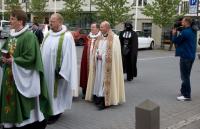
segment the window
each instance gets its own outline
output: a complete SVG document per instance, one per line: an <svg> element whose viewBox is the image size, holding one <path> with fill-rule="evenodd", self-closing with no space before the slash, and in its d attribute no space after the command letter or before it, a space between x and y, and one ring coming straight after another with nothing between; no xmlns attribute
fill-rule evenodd
<svg viewBox="0 0 200 129"><path fill-rule="evenodd" d="M22 0L22 4L23 3L29 2L29 0Z"/></svg>
<svg viewBox="0 0 200 129"><path fill-rule="evenodd" d="M147 4L147 0L138 0L138 7L139 6L145 6ZM136 6L136 2L137 0L133 0L133 5Z"/></svg>
<svg viewBox="0 0 200 129"><path fill-rule="evenodd" d="M25 3L26 0L22 0L22 3Z"/></svg>
<svg viewBox="0 0 200 129"><path fill-rule="evenodd" d="M186 13L190 12L189 11L189 5L188 1L182 1L181 8L181 12Z"/></svg>
<svg viewBox="0 0 200 129"><path fill-rule="evenodd" d="M145 38L146 37L151 36L152 24L153 23L142 23L142 29L144 33Z"/></svg>

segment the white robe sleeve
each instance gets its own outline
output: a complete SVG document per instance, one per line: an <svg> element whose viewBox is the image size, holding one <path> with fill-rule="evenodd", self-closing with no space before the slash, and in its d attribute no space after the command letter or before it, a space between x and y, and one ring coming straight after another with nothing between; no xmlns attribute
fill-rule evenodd
<svg viewBox="0 0 200 129"><path fill-rule="evenodd" d="M68 85L72 90L76 90L78 88L77 69L77 61L76 50L74 40L70 32L66 32L62 50L63 56L62 62L61 69L59 73L68 83Z"/></svg>
<svg viewBox="0 0 200 129"><path fill-rule="evenodd" d="M20 65L17 65L13 60L12 65L12 69L13 75L17 89L22 95L28 98L37 97L40 93L40 79L39 72L35 70L29 70L19 66Z"/></svg>

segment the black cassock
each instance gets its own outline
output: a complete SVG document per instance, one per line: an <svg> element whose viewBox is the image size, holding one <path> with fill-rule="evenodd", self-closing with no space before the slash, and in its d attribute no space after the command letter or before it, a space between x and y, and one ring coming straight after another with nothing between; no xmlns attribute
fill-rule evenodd
<svg viewBox="0 0 200 129"><path fill-rule="evenodd" d="M43 44L42 43L44 36L42 30L38 29L34 30L33 31L33 32L36 36L38 40L39 44Z"/></svg>
<svg viewBox="0 0 200 129"><path fill-rule="evenodd" d="M123 64L123 69L124 73L127 73L127 80L131 80L134 78L132 77L137 77L137 63L138 47L138 38L137 33L132 30L129 31L125 30L123 31L121 31L119 37L121 45L122 58Z"/></svg>

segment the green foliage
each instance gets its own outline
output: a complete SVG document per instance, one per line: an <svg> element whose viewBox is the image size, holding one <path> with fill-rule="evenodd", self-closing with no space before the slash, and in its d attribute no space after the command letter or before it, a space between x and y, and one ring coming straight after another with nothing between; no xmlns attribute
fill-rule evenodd
<svg viewBox="0 0 200 129"><path fill-rule="evenodd" d="M126 1L128 0L93 0L93 1L97 6L96 8L98 12L97 16L98 15L101 21L102 20L108 20L106 21L110 22L111 26L113 27L118 24L122 22L128 21L128 20L132 19L132 15L128 14L128 12L132 9L132 5L128 4L130 3Z"/></svg>
<svg viewBox="0 0 200 129"><path fill-rule="evenodd" d="M6 0L5 3L7 5L6 9L8 13L8 16L10 12L15 9L21 9L21 7L19 1L20 0Z"/></svg>
<svg viewBox="0 0 200 129"><path fill-rule="evenodd" d="M177 8L179 4L180 0L157 0L153 1L150 5L150 3L145 6L143 10L143 14L145 15L153 18L152 21L155 24L162 28L162 27L166 27L174 23L174 21L177 17Z"/></svg>
<svg viewBox="0 0 200 129"><path fill-rule="evenodd" d="M34 21L35 22L42 23L44 20L45 13L46 9L45 10L46 4L46 0L32 0L29 4L29 9L31 13L35 16Z"/></svg>
<svg viewBox="0 0 200 129"><path fill-rule="evenodd" d="M84 5L83 2L83 0L62 0L66 3L64 3L64 8L61 13L62 13L64 18L67 22L68 23L72 24L74 22L80 18L80 14L82 11L81 6Z"/></svg>

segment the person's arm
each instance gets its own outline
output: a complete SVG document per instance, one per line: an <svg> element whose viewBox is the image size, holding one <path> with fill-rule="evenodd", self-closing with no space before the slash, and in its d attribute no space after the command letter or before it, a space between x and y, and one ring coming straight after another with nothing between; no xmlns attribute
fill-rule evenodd
<svg viewBox="0 0 200 129"><path fill-rule="evenodd" d="M38 30L38 39L40 44L42 44L42 42L44 38L44 36L41 30Z"/></svg>
<svg viewBox="0 0 200 129"><path fill-rule="evenodd" d="M35 50L36 48L37 40L35 36L33 35L31 34L33 33L29 33L25 36L27 37L21 42L19 47L24 48L19 51L21 52L20 56L15 57L14 55L14 60L16 64L22 67L26 67L24 68L30 67L35 63L36 55L35 56L36 52L35 54L36 50Z"/></svg>
<svg viewBox="0 0 200 129"><path fill-rule="evenodd" d="M172 42L178 46L180 46L182 44L185 39L186 36L187 38L187 35L186 31L182 30L181 32L177 34L176 30L174 31L172 31L173 36L172 37Z"/></svg>

